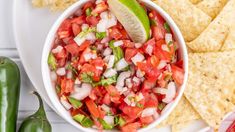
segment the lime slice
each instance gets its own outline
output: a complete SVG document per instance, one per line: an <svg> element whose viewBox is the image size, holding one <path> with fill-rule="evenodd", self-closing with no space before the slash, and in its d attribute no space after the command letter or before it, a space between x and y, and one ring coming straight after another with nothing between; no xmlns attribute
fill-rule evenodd
<svg viewBox="0 0 235 132"><path fill-rule="evenodd" d="M150 35L150 24L149 19L146 12L140 4L135 0L109 0L106 2L108 2L111 12L116 16L119 21L124 27L131 38L134 42L139 43L143 43L147 41Z"/></svg>

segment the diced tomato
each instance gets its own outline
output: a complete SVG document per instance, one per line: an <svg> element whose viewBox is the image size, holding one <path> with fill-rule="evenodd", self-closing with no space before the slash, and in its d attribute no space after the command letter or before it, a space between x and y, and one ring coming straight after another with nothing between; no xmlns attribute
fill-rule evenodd
<svg viewBox="0 0 235 132"><path fill-rule="evenodd" d="M74 116L78 114L82 114L86 116L88 116L83 110L79 109L77 109L71 108L70 111L71 115Z"/></svg>
<svg viewBox="0 0 235 132"><path fill-rule="evenodd" d="M93 10L91 14L95 15L103 12L107 10L108 9L108 5L104 2L102 2L97 5L96 6L94 10Z"/></svg>
<svg viewBox="0 0 235 132"><path fill-rule="evenodd" d="M72 43L67 45L66 44L65 48L67 51L73 55L77 55L79 53L78 48L79 50L79 46L75 43Z"/></svg>
<svg viewBox="0 0 235 132"><path fill-rule="evenodd" d="M145 117L140 117L140 120L142 124L147 125L153 122L154 120L153 116L149 116Z"/></svg>
<svg viewBox="0 0 235 132"><path fill-rule="evenodd" d="M76 36L81 32L81 28L78 24L74 23L72 25L72 29L74 36Z"/></svg>
<svg viewBox="0 0 235 132"><path fill-rule="evenodd" d="M149 89L153 88L156 84L156 82L155 82L157 79L155 81L153 80L144 80L143 85L142 83L142 88L145 89Z"/></svg>
<svg viewBox="0 0 235 132"><path fill-rule="evenodd" d="M120 101L120 95L116 88L112 85L110 85L106 87L105 88L110 96L111 101L115 103L120 103L119 99Z"/></svg>
<svg viewBox="0 0 235 132"><path fill-rule="evenodd" d="M96 26L99 22L99 18L95 16L88 16L86 19L87 23L93 26Z"/></svg>
<svg viewBox="0 0 235 132"><path fill-rule="evenodd" d="M131 58L133 57L137 54L138 50L134 48L127 48L125 51L125 59L127 62L131 62Z"/></svg>
<svg viewBox="0 0 235 132"><path fill-rule="evenodd" d="M94 4L93 2L89 1L88 3L87 1L83 7L83 11L84 11L88 8L93 8Z"/></svg>
<svg viewBox="0 0 235 132"><path fill-rule="evenodd" d="M169 62L171 61L171 59L172 55L168 52L164 51L160 48L156 48L154 52L154 55L158 57L157 58L161 59L159 60L163 60Z"/></svg>
<svg viewBox="0 0 235 132"><path fill-rule="evenodd" d="M64 20L62 24L60 26L57 32L59 38L61 39L66 38L72 35L72 27L71 20L69 19L65 19L67 20Z"/></svg>
<svg viewBox="0 0 235 132"><path fill-rule="evenodd" d="M151 11L149 15L150 19L155 21L158 27L159 26L163 26L165 22L165 21L161 15L154 10L152 11Z"/></svg>
<svg viewBox="0 0 235 132"><path fill-rule="evenodd" d="M113 85L108 85L110 86L106 86L105 88L111 97L112 96L120 96L119 92L117 90Z"/></svg>
<svg viewBox="0 0 235 132"><path fill-rule="evenodd" d="M174 65L171 65L171 67L173 75L172 76L174 80L178 86L182 85L182 84L184 80L184 70Z"/></svg>
<svg viewBox="0 0 235 132"><path fill-rule="evenodd" d="M153 55L147 59L147 64L153 66L153 67L157 67L159 64L160 60L154 55Z"/></svg>
<svg viewBox="0 0 235 132"><path fill-rule="evenodd" d="M71 79L63 78L61 81L61 94L70 93L74 91L74 81Z"/></svg>
<svg viewBox="0 0 235 132"><path fill-rule="evenodd" d="M119 30L118 28L114 27L113 27L108 30L109 32L109 36L114 39L117 40L121 38L122 38L122 34Z"/></svg>
<svg viewBox="0 0 235 132"><path fill-rule="evenodd" d="M125 29L121 29L120 31L122 35L122 38L120 39L129 39L129 37Z"/></svg>
<svg viewBox="0 0 235 132"><path fill-rule="evenodd" d="M58 60L63 59L65 59L67 56L66 50L64 48L58 53L56 53L54 54L56 59Z"/></svg>
<svg viewBox="0 0 235 132"><path fill-rule="evenodd" d="M104 60L100 57L99 57L95 59L90 62L90 64L96 67L101 67L102 68L105 64ZM100 70L100 69L96 69L99 70ZM103 70L101 70L101 71L102 71Z"/></svg>
<svg viewBox="0 0 235 132"><path fill-rule="evenodd" d="M91 45L91 41L87 40L86 41L82 43L78 49L78 53L79 52L83 51Z"/></svg>
<svg viewBox="0 0 235 132"><path fill-rule="evenodd" d="M183 68L183 60L182 59L178 61L174 64L180 68Z"/></svg>
<svg viewBox="0 0 235 132"><path fill-rule="evenodd" d="M89 111L92 115L93 116L96 118L99 118L100 116L99 110L98 110L97 106L94 101L90 99L86 99L85 102L86 105Z"/></svg>
<svg viewBox="0 0 235 132"><path fill-rule="evenodd" d="M83 16L76 17L71 20L71 23L81 25L85 23L86 16L85 15L81 15Z"/></svg>
<svg viewBox="0 0 235 132"><path fill-rule="evenodd" d="M107 93L106 93L103 99L103 103L107 105L109 105L111 103L111 99L109 94Z"/></svg>
<svg viewBox="0 0 235 132"><path fill-rule="evenodd" d="M123 47L126 48L135 48L135 43L130 41L131 40L123 40L123 44L124 42Z"/></svg>
<svg viewBox="0 0 235 132"><path fill-rule="evenodd" d="M79 73L87 73L92 72L93 74L93 80L95 81L99 81L100 79L100 78L102 71L101 71L97 69L96 68L94 65L88 64L87 63L83 65L81 69L81 72Z"/></svg>
<svg viewBox="0 0 235 132"><path fill-rule="evenodd" d="M227 132L235 132L235 120L229 127L226 131Z"/></svg>
<svg viewBox="0 0 235 132"><path fill-rule="evenodd" d="M156 40L164 39L165 37L165 33L163 27L156 26L152 26L151 28L153 36Z"/></svg>
<svg viewBox="0 0 235 132"><path fill-rule="evenodd" d="M132 118L137 118L140 114L143 109L138 107L134 107L128 106L127 105L122 108L123 113Z"/></svg>
<svg viewBox="0 0 235 132"><path fill-rule="evenodd" d="M156 96L153 94L145 93L143 94L145 98L145 103L144 105L145 109L147 107L157 107L158 105L158 100Z"/></svg>
<svg viewBox="0 0 235 132"><path fill-rule="evenodd" d="M102 110L102 109L99 105L98 109L99 113L99 117L101 118L105 118L104 117L106 114L106 112Z"/></svg>
<svg viewBox="0 0 235 132"><path fill-rule="evenodd" d="M80 57L79 63L82 64L84 64L86 62L84 56L84 55L91 52L91 49L88 47L84 49Z"/></svg>
<svg viewBox="0 0 235 132"><path fill-rule="evenodd" d="M121 131L124 132L137 132L137 129L142 125L138 122L134 122L136 123L131 123L126 125L122 127L121 126Z"/></svg>

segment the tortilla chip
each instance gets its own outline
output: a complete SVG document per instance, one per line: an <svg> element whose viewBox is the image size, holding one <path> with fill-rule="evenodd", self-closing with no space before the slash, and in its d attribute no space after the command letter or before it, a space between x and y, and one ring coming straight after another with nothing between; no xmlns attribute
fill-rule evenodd
<svg viewBox="0 0 235 132"><path fill-rule="evenodd" d="M226 39L222 48L220 49L223 51L230 50L234 50L235 48L235 23L230 29L230 31Z"/></svg>
<svg viewBox="0 0 235 132"><path fill-rule="evenodd" d="M228 52L206 53L193 53L189 54L189 75L188 80L187 87L184 94L188 100L193 106L195 110L199 113L203 120L204 120L213 128L218 129L224 115L233 110L234 106L232 102L231 102L234 90L235 90L235 51L226 51Z"/></svg>
<svg viewBox="0 0 235 132"><path fill-rule="evenodd" d="M192 121L184 121L186 122L176 123L178 124L173 124L171 127L171 131L174 132L181 132L183 128L187 127L191 122Z"/></svg>
<svg viewBox="0 0 235 132"><path fill-rule="evenodd" d="M214 20L196 39L189 43L188 44L188 45L193 51L198 52L219 51L220 50L224 42L229 31L229 29L235 21L235 16L234 18L235 10L235 0L230 0L219 14Z"/></svg>
<svg viewBox="0 0 235 132"><path fill-rule="evenodd" d="M191 3L196 4L202 1L203 0L190 0Z"/></svg>
<svg viewBox="0 0 235 132"><path fill-rule="evenodd" d="M163 127L167 125L178 124L188 121L195 120L195 119L199 119L200 117L198 113L196 112L192 106L184 96L183 95L179 103L169 116L169 117L160 124L159 125L158 127Z"/></svg>
<svg viewBox="0 0 235 132"><path fill-rule="evenodd" d="M194 6L196 5L194 5L187 0L155 0L154 2L164 9L173 19L179 27L184 37L187 42L191 41L197 37L210 23L212 19L212 18L199 9Z"/></svg>
<svg viewBox="0 0 235 132"><path fill-rule="evenodd" d="M193 53L193 50L191 49L187 46L187 52L189 53Z"/></svg>
<svg viewBox="0 0 235 132"><path fill-rule="evenodd" d="M229 0L203 0L203 1L197 4L197 7L213 18L215 18L219 12L220 12L227 2Z"/></svg>
<svg viewBox="0 0 235 132"><path fill-rule="evenodd" d="M32 5L39 8L44 7L48 7L51 9L49 10L56 11L60 11L64 10L71 5L77 1L78 0L32 0Z"/></svg>

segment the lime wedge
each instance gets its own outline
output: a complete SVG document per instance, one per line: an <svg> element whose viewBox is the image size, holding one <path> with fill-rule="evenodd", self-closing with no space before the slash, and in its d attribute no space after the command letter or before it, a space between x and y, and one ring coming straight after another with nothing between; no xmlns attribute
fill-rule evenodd
<svg viewBox="0 0 235 132"><path fill-rule="evenodd" d="M111 12L116 16L119 21L124 27L131 38L134 42L139 43L143 43L147 41L150 35L150 24L149 19L146 12L140 4L135 0L109 0L106 2L108 2Z"/></svg>

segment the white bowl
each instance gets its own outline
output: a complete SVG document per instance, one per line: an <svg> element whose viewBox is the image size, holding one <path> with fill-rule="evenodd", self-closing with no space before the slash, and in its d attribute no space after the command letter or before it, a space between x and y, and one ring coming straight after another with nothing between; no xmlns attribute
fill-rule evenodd
<svg viewBox="0 0 235 132"><path fill-rule="evenodd" d="M43 51L41 64L43 80L45 88L49 98L54 106L58 113L62 117L68 122L77 128L83 131L88 132L96 132L97 130L98 129L89 128L85 128L80 125L80 124L73 120L69 112L64 108L60 102L52 83L50 76L50 71L49 67L47 63L47 59L51 49L57 30L62 22L71 15L78 9L82 7L86 2L90 1L92 0L80 0L74 4L65 11L63 13L57 20L52 27L46 39ZM179 51L181 59L183 59L184 63L184 65L183 65L185 73L183 85L179 89L178 95L174 101L168 105L164 113L161 114L159 118L149 125L147 127L139 129L138 131L141 132L149 130L153 128L167 117L173 110L178 103L183 94L183 92L186 86L186 83L188 75L188 57L185 43L182 35L180 31L177 26L169 15L162 9L150 0L139 0L143 3L149 8L156 10L168 23L172 30L174 34L175 38L179 45ZM116 130L111 130L111 132L118 131Z"/></svg>

